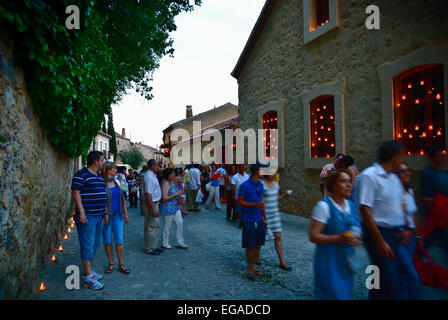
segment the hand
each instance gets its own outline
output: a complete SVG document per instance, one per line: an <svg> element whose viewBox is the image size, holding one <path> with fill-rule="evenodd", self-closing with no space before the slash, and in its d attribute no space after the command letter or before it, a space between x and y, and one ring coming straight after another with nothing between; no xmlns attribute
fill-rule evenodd
<svg viewBox="0 0 448 320"><path fill-rule="evenodd" d="M159 215L159 212L157 208L154 208L153 211L153 216L155 217L159 217L160 213Z"/></svg>
<svg viewBox="0 0 448 320"><path fill-rule="evenodd" d="M88 224L88 221L84 212L81 212L80 215L80 222L83 224Z"/></svg>
<svg viewBox="0 0 448 320"><path fill-rule="evenodd" d="M419 238L417 238L416 241L416 247L420 250L424 250L425 248L425 244L423 239Z"/></svg>
<svg viewBox="0 0 448 320"><path fill-rule="evenodd" d="M395 256L389 245L384 240L379 244L377 244L380 255L388 259L393 258L391 259L395 259Z"/></svg>
<svg viewBox="0 0 448 320"><path fill-rule="evenodd" d="M127 225L129 222L129 218L127 214L124 216L124 223Z"/></svg>
<svg viewBox="0 0 448 320"><path fill-rule="evenodd" d="M409 230L398 231L397 237L401 238L402 239L399 243L400 245L405 246L409 243L412 234L413 233Z"/></svg>
<svg viewBox="0 0 448 320"><path fill-rule="evenodd" d="M359 235L354 234L350 232L345 232L340 234L341 240L341 242L345 243L352 246L358 246L360 243L362 239Z"/></svg>
<svg viewBox="0 0 448 320"><path fill-rule="evenodd" d="M106 214L103 218L103 222L106 226L108 224L109 220L108 214Z"/></svg>
<svg viewBox="0 0 448 320"><path fill-rule="evenodd" d="M264 202L256 202L258 203L254 203L254 207L261 209L264 209Z"/></svg>

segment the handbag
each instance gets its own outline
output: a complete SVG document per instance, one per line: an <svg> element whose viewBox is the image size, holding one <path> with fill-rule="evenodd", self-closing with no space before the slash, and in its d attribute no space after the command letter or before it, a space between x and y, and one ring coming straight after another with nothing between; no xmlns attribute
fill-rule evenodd
<svg viewBox="0 0 448 320"><path fill-rule="evenodd" d="M211 181L205 185L205 189L208 193L210 191L211 183Z"/></svg>
<svg viewBox="0 0 448 320"><path fill-rule="evenodd" d="M195 202L200 203L202 203L203 195L200 189L198 189L198 192L196 197Z"/></svg>

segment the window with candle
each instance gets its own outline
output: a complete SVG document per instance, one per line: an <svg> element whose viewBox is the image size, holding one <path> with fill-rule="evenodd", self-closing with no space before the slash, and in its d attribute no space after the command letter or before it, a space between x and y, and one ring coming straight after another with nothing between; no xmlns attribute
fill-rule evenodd
<svg viewBox="0 0 448 320"><path fill-rule="evenodd" d="M394 104L394 131L395 139L404 145L408 155L423 155L425 148L433 144L437 144L445 147L445 134L446 130L445 123L445 104L443 99L444 93L443 64L430 64L416 67L406 71L393 78Z"/></svg>
<svg viewBox="0 0 448 320"><path fill-rule="evenodd" d="M264 144L265 146L265 155L266 157L270 157L270 143L271 135L270 130L273 129L278 129L278 125L277 112L278 111L272 110L263 114L262 119L263 122L262 125L263 130L265 130ZM273 141L273 148L278 149L278 143L277 141Z"/></svg>
<svg viewBox="0 0 448 320"><path fill-rule="evenodd" d="M310 32L311 32L329 22L330 17L329 12L329 0L312 0L310 4Z"/></svg>
<svg viewBox="0 0 448 320"><path fill-rule="evenodd" d="M310 125L311 133L310 131L311 141L311 158L331 158L335 156L335 130L334 107L334 95L323 95L313 99L310 103Z"/></svg>

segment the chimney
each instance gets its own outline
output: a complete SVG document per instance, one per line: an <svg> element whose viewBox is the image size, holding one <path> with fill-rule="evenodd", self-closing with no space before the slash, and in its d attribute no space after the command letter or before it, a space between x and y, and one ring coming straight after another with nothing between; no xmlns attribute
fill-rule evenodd
<svg viewBox="0 0 448 320"><path fill-rule="evenodd" d="M125 128L122 128L122 135L125 139L126 137L126 135Z"/></svg>
<svg viewBox="0 0 448 320"><path fill-rule="evenodd" d="M187 105L186 108L186 119L187 119L193 116L192 107L191 105Z"/></svg>

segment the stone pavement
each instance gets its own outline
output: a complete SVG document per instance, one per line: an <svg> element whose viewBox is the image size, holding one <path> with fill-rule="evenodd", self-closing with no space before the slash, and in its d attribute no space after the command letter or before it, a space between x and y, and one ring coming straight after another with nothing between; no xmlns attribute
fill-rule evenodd
<svg viewBox="0 0 448 320"><path fill-rule="evenodd" d="M113 273L109 275L104 274L104 269L108 264L103 245L98 249L94 262L94 269L103 275L105 288L99 291L91 290L81 286L81 290L68 290L65 286L65 268L69 265L78 265L82 272L77 231L70 233L68 240L63 241L64 252L57 254L57 263L49 262L40 275L47 289L34 294L31 299L97 300L156 299L222 299L250 299L275 299L280 300L303 299L312 299L312 266L314 246L308 239L309 219L288 214L282 212L283 231L282 235L287 263L294 269L290 272L279 269L273 241L267 241L265 246L261 248L261 260L263 264L260 268L265 275L254 282L244 276L246 270L245 252L241 245L241 231L236 224L225 220L225 210L202 210L198 213L194 212L184 218L184 234L188 249L165 250L160 256L144 255L143 217L138 209L129 209L130 222L125 228L125 264L133 271L128 276L118 272L118 263L115 257L115 267ZM367 299L367 291L364 285L367 275L358 274L355 279L355 299ZM424 299L448 299L448 290L424 287ZM365 266L369 264L366 253L363 248L358 248L360 259ZM171 231L171 246L175 244L173 223Z"/></svg>

